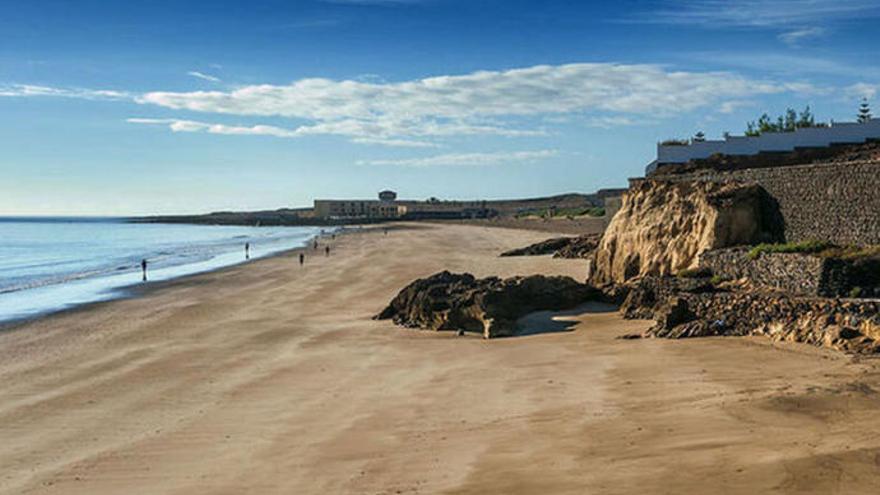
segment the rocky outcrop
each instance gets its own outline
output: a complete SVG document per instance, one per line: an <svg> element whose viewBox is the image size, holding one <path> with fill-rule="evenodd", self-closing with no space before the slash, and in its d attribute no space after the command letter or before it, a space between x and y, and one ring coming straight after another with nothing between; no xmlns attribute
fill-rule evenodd
<svg viewBox="0 0 880 495"><path fill-rule="evenodd" d="M486 338L509 336L517 334L516 320L534 311L569 309L587 301L599 299L602 295L598 290L567 277L549 277L540 275L502 279L495 277L477 279L471 274L455 274L445 271L423 279L418 279L403 289L382 312L375 316L376 319L390 319L402 326L435 330L448 330L480 333Z"/></svg>
<svg viewBox="0 0 880 495"><path fill-rule="evenodd" d="M777 239L782 228L772 201L760 187L754 184L697 182L677 182L646 180L634 185L624 197L622 207L611 221L593 257L590 281L595 284L618 283L637 277L651 275L668 275L695 268L700 254L708 250Z"/></svg>
<svg viewBox="0 0 880 495"><path fill-rule="evenodd" d="M646 336L673 339L712 336L741 336L756 335L768 337L775 341L788 341L828 347L851 353L872 354L880 352L880 300L852 300L810 297L800 297L768 292L726 290L716 287L707 280L696 279L685 281L673 278L654 278L648 277L631 286L622 310L626 318L653 318L656 324L646 332Z"/></svg>
<svg viewBox="0 0 880 495"><path fill-rule="evenodd" d="M581 259L590 258L598 246L602 236L599 234L589 234L574 238L570 238L568 243L559 249L553 256L554 258Z"/></svg>
<svg viewBox="0 0 880 495"><path fill-rule="evenodd" d="M524 247L506 251L500 254L501 257L526 256L536 256L554 254L560 249L566 246L571 242L572 238L566 237L553 238Z"/></svg>
<svg viewBox="0 0 880 495"><path fill-rule="evenodd" d="M554 258L588 258L596 248L601 237L599 234L588 234L576 237L567 237L553 238L524 247L503 252L500 256L504 257L519 256L534 256L552 254Z"/></svg>

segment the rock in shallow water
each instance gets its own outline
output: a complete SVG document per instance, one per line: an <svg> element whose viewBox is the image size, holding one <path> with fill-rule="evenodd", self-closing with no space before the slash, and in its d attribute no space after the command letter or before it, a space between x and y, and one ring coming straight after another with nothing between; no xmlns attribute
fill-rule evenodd
<svg viewBox="0 0 880 495"><path fill-rule="evenodd" d="M395 323L408 327L481 333L486 338L509 336L517 334L516 320L529 313L542 310L559 310L568 309L588 301L601 299L602 293L591 286L580 283L568 277L539 275L501 279L497 277L478 279L470 274L456 274L444 271L423 279L418 279L403 289L382 312L375 316L376 319L392 319Z"/></svg>

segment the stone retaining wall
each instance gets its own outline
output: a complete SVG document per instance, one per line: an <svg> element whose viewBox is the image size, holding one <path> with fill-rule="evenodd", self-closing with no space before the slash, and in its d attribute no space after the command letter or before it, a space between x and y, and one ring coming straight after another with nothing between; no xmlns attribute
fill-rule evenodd
<svg viewBox="0 0 880 495"><path fill-rule="evenodd" d="M746 279L759 286L774 289L778 289L791 294L809 296L838 297L847 296L853 288L859 285L858 277L860 273L853 263L838 259L821 257L816 255L793 253L763 253L753 259L748 256L749 248L731 248L706 252L700 255L700 265L710 269L712 273L726 279Z"/></svg>
<svg viewBox="0 0 880 495"><path fill-rule="evenodd" d="M816 164L811 165L748 169L725 172L705 170L689 174L656 176L651 179L677 181L700 180L719 182L739 181L744 182L755 182L763 187L777 202L784 221L784 233L786 241L823 240L843 245L852 244L880 244L880 161L854 161L852 162Z"/></svg>

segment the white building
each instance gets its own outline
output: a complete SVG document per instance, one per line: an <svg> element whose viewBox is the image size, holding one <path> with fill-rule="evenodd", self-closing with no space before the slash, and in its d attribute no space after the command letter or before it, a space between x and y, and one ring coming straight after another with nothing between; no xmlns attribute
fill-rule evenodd
<svg viewBox="0 0 880 495"><path fill-rule="evenodd" d="M799 148L810 148L827 147L833 144L860 144L872 139L880 140L880 119L872 119L864 123L849 122L845 123L834 123L826 127L799 128L792 132L765 133L758 136L729 136L722 140L708 140L677 145L657 143L657 158L647 166L646 173L650 174L660 165L682 163L695 159L706 159L715 154L728 155L753 155L763 152L789 152Z"/></svg>

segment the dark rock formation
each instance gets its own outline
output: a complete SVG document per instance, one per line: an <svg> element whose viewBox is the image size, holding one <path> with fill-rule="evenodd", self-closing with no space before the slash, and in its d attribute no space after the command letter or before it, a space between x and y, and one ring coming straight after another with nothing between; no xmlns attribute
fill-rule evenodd
<svg viewBox="0 0 880 495"><path fill-rule="evenodd" d="M800 342L820 346L825 346L852 353L880 353L880 300L851 300L813 297L799 297L779 293L735 290L727 291L714 288L704 280L664 278L647 278L632 284L622 310L626 318L652 318L657 322L645 336L668 338L682 338L712 336L736 336L759 335L778 341Z"/></svg>
<svg viewBox="0 0 880 495"><path fill-rule="evenodd" d="M379 319L391 319L398 325L436 330L448 330L480 333L486 338L516 335L516 320L529 313L541 310L560 310L572 308L584 302L601 298L601 291L567 277L548 277L539 275L502 279L495 277L476 279L472 274L455 274L445 271L423 279L419 279L402 289L386 308L374 318Z"/></svg>
<svg viewBox="0 0 880 495"><path fill-rule="evenodd" d="M597 247L602 236L598 234L589 234L569 239L568 243L560 248L553 256L555 258L578 259L583 259L590 258Z"/></svg>
<svg viewBox="0 0 880 495"><path fill-rule="evenodd" d="M554 258L588 258L596 248L601 237L601 234L587 234L577 237L567 237L553 238L524 247L504 252L500 256L504 257L517 256L532 256L552 254Z"/></svg>
<svg viewBox="0 0 880 495"><path fill-rule="evenodd" d="M524 247L511 250L501 253L500 257L525 256L534 256L551 254L555 253L560 249L566 246L571 242L571 238L567 237L562 237L560 238L553 238Z"/></svg>

